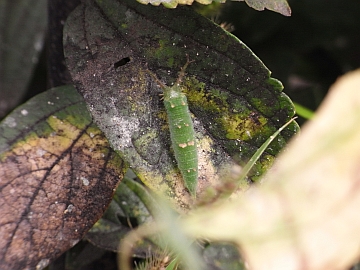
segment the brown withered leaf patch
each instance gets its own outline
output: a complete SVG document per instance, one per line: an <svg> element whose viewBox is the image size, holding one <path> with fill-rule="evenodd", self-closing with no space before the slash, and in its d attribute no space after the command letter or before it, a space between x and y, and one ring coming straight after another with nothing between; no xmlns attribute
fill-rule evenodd
<svg viewBox="0 0 360 270"><path fill-rule="evenodd" d="M69 89L65 90L61 88L50 90L53 95L57 89L58 97L67 96L66 98L51 101L48 92L37 97L37 108L25 107L17 109L2 122L0 128L0 136L3 141L6 135L5 127L10 125L9 117L13 118L13 127L17 130L18 140L0 153L0 269L40 269L79 241L83 236L101 216L110 202L115 188L123 175L123 162L111 149L107 140L98 128L94 126L80 97L74 101L74 96L79 96L71 86L73 98L69 98ZM19 112L27 117L34 124L29 126L21 125L23 119L19 118ZM32 121L30 112L43 110L42 118ZM48 109L47 104L53 105ZM42 100L47 101L45 106ZM16 125L18 119L20 124Z"/></svg>

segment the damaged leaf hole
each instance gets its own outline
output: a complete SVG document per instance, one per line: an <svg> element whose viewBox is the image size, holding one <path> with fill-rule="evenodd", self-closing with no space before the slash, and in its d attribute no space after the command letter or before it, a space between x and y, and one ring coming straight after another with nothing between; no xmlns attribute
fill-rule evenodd
<svg viewBox="0 0 360 270"><path fill-rule="evenodd" d="M115 63L114 64L114 68L116 69L127 64L129 61L130 63L130 57L126 57L124 58L123 58L117 62Z"/></svg>

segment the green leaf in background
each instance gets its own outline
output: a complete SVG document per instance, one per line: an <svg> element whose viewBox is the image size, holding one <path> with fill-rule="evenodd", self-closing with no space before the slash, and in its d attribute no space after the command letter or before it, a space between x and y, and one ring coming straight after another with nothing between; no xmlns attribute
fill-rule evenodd
<svg viewBox="0 0 360 270"><path fill-rule="evenodd" d="M110 202L114 190L124 173L124 163L110 147L108 142L100 130L93 124L82 98L71 85L52 89L31 99L8 115L0 124L0 225L1 229L0 246L0 270L19 269L41 269L81 239L86 232L101 216Z"/></svg>
<svg viewBox="0 0 360 270"><path fill-rule="evenodd" d="M43 46L45 32L47 20L47 11L46 0L2 0L0 3L0 119L4 117L9 111L20 102L23 97L35 66L38 61L39 54Z"/></svg>
<svg viewBox="0 0 360 270"><path fill-rule="evenodd" d="M296 114L308 120L312 119L314 116L314 112L307 108L297 103L294 103L296 110Z"/></svg>
<svg viewBox="0 0 360 270"><path fill-rule="evenodd" d="M256 56L240 41L218 26L186 7L182 7L172 10L161 7L145 6L129 0L120 1L112 0L93 1L87 0L72 13L66 23L64 33L64 47L67 64L76 86L85 99L89 110L98 126L105 133L111 144L130 165L139 178L154 190L168 195L184 206L191 204L191 197L186 193L170 147L170 138L163 106L160 95L162 91L151 78L149 70L168 86L174 83L182 66L186 61L186 53L194 62L186 69L187 74L182 86L188 98L190 110L196 117L194 124L197 138L199 162L199 176L198 194L207 187L221 181L221 172L236 160L241 164L245 164L262 144L278 129L294 115L294 108L290 100L282 91L282 86L280 82L270 77L270 72ZM275 157L293 134L298 130L297 124L293 123L271 144L253 170L250 178L255 181L272 163ZM246 180L241 188L247 189L248 184Z"/></svg>

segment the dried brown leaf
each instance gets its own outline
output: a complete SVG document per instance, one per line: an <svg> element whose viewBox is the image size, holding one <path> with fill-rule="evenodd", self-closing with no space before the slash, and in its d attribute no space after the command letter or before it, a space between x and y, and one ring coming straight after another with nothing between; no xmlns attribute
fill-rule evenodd
<svg viewBox="0 0 360 270"><path fill-rule="evenodd" d="M111 199L113 191L122 176L122 162L112 150L101 131L93 125L84 105L79 97L77 101L65 98L76 98L77 92L71 87L70 91L62 89L53 89L44 94L35 97L37 102L31 101L15 111L2 122L0 128L0 136L2 141L7 141L9 146L0 153L0 269L41 269L52 260L78 242L91 227L101 216ZM11 143L13 137L5 138L10 124L17 130L19 137ZM35 111L42 111L42 114L35 115ZM24 120L29 119L28 126ZM34 125L29 124L33 121Z"/></svg>

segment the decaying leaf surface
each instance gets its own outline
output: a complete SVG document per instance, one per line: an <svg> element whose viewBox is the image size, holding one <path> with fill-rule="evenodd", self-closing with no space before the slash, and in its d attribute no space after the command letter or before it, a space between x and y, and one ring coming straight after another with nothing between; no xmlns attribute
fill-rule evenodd
<svg viewBox="0 0 360 270"><path fill-rule="evenodd" d="M242 42L210 21L202 17L187 7L180 7L174 10L142 5L130 0L119 1L115 0L94 1L87 0L71 14L66 23L64 33L64 48L68 67L79 90L84 97L95 122L106 135L114 148L130 165L143 182L156 191L164 193L185 205L191 200L184 186L173 155L170 149L170 138L163 103L160 96L162 92L148 71L156 75L164 84L171 86L178 77L178 73L186 61L186 54L193 62L188 66L182 87L188 98L190 110L195 115L194 124L197 140L199 163L199 175L198 194L207 186L219 181L221 170L233 163L233 157L241 163L245 163L262 143L294 115L294 108L288 97L283 92L281 83L270 77L270 72L262 63ZM250 178L255 181L271 164L288 139L296 132L298 127L295 123L288 127L277 140L272 143L257 165ZM249 183L245 180L243 184L245 190Z"/></svg>
<svg viewBox="0 0 360 270"><path fill-rule="evenodd" d="M100 218L106 207L110 203L113 192L123 173L123 163L116 153L112 151L106 139L99 129L94 125L81 97L73 87L67 86L52 89L32 99L11 113L0 125L0 268L4 270L9 269L41 269L56 257L79 241L88 229Z"/></svg>
<svg viewBox="0 0 360 270"><path fill-rule="evenodd" d="M332 88L328 96L314 118L279 158L267 175L263 185L253 189L240 198L228 204L205 209L199 209L185 220L185 229L196 237L203 236L207 238L232 241L238 244L252 269L346 269L359 259L360 225L359 211L360 207L360 125L360 69L339 79Z"/></svg>

